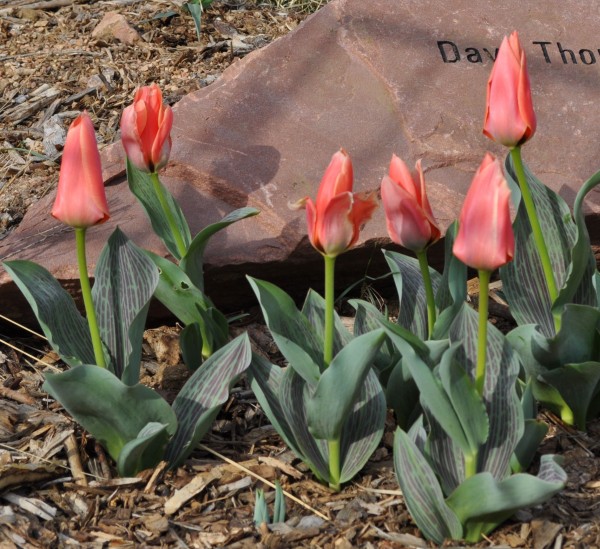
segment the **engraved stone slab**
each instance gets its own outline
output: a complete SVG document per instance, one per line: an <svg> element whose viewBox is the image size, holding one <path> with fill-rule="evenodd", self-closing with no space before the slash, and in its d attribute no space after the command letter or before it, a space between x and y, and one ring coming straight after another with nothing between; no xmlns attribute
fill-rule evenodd
<svg viewBox="0 0 600 549"><path fill-rule="evenodd" d="M334 0L291 33L231 66L216 83L182 99L175 107L172 159L161 177L181 203L195 232L233 209L247 204L262 209L262 215L239 223L217 237L207 250L207 290L216 303L230 310L254 302L243 273L270 279L290 291L304 293L308 284L321 285L321 258L307 243L303 212L290 211L286 205L305 195L313 195L332 154L342 145L353 157L356 190L376 190L394 152L411 164L422 157L434 214L445 227L459 214L463 196L486 150L504 156L505 151L481 135L487 80L502 37L517 29L527 55L539 133L523 148L524 159L539 177L572 204L577 188L600 167L598 97L600 86L600 42L597 31L599 8L561 0L502 1L493 3L452 0L425 2L421 0ZM0 244L0 258L35 258L69 285L76 276L73 234L49 217L51 196L33 206L20 226ZM142 247L165 253L124 182L122 148L118 143L102 151L112 220L90 231L90 265L93 269L99 248L117 224ZM368 258L377 271L381 254L373 248L387 241L382 209L366 227L359 248L338 260L339 287L364 275ZM5 313L17 316L24 312L11 303L16 290L0 268L0 302ZM594 191L586 204L593 242L599 243L599 194Z"/></svg>

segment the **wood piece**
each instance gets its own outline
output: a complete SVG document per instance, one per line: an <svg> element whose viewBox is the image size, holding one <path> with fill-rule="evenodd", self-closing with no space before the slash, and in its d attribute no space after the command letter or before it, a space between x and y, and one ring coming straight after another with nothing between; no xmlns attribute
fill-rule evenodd
<svg viewBox="0 0 600 549"><path fill-rule="evenodd" d="M74 435L70 435L65 441L65 445L68 461L73 477L77 483L87 487L87 479L82 467L81 461L76 439Z"/></svg>

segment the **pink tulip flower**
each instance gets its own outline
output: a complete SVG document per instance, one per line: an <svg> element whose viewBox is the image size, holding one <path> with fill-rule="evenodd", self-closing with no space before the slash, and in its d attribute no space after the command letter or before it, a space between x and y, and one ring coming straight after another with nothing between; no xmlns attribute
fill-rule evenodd
<svg viewBox="0 0 600 549"><path fill-rule="evenodd" d="M66 224L78 228L85 228L105 222L110 217L107 203L102 175L101 162L92 121L87 113L85 111L73 121L68 131L63 153L56 198L51 212L52 216Z"/></svg>
<svg viewBox="0 0 600 549"><path fill-rule="evenodd" d="M173 121L173 116L171 108L163 104L161 89L155 84L138 89L135 95L133 104L126 108L123 112L120 125L122 142L129 160L139 169L154 174L168 162L172 143L170 135Z"/></svg>
<svg viewBox="0 0 600 549"><path fill-rule="evenodd" d="M377 204L374 194L366 196L362 194L352 192L353 184L353 167L349 156L343 149L333 155L332 159L322 179L317 195L316 204L308 196L298 203L296 207L306 207L306 213L309 239L312 245L322 254L329 257L334 257L346 251L356 243L361 228L370 218Z"/></svg>
<svg viewBox="0 0 600 549"><path fill-rule="evenodd" d="M521 46L516 30L509 37L505 37L499 49L488 83L486 109L483 133L492 140L511 148L521 145L533 137L536 129L536 119L533 107L525 54Z"/></svg>
<svg viewBox="0 0 600 549"><path fill-rule="evenodd" d="M418 184L413 178L405 163L397 156L393 155L389 170L389 175L384 176L381 186L381 194L386 220L387 228L390 238L396 243L411 251L418 252L422 251L440 239L441 233L436 223L427 197L424 178L420 160L415 164L419 180Z"/></svg>
<svg viewBox="0 0 600 549"><path fill-rule="evenodd" d="M510 190L504 176L500 162L488 152L475 175L465 199L459 219L458 233L453 248L454 255L467 265L477 270L492 271L512 260L514 253L514 236L510 216Z"/></svg>

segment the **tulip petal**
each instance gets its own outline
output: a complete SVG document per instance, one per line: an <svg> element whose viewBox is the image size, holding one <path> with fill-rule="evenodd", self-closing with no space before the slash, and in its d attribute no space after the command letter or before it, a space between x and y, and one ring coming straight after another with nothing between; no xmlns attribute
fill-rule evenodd
<svg viewBox="0 0 600 549"><path fill-rule="evenodd" d="M353 180L353 170L351 161L349 156L345 150L342 149L334 154L323 176L317 193L316 206L317 211L322 212L336 195L346 192L352 192Z"/></svg>
<svg viewBox="0 0 600 549"><path fill-rule="evenodd" d="M97 146L94 128L88 114L84 112L70 126L65 143L61 164L57 194L51 213L54 217L68 225L79 228L84 228L104 222L110 217L105 194L100 157Z"/></svg>
<svg viewBox="0 0 600 549"><path fill-rule="evenodd" d="M415 198L403 188L397 184L388 176L384 176L381 187L382 200L385 212L387 229L391 239L396 243L412 251L421 251L429 245L432 238L432 228L427 215L420 206Z"/></svg>
<svg viewBox="0 0 600 549"><path fill-rule="evenodd" d="M345 192L332 198L323 212L319 212L317 205L317 221L316 225L317 231L313 236L318 244L315 248L319 249L323 254L333 257L338 255L345 251L351 244L354 238L354 226L351 217L351 212L353 204L353 195L349 192ZM309 211L307 202L307 212Z"/></svg>
<svg viewBox="0 0 600 549"><path fill-rule="evenodd" d="M510 190L504 177L500 163L488 153L476 174L466 197L459 219L459 229L453 248L454 255L467 265L478 270L492 271L512 260L514 253L514 236L510 216Z"/></svg>

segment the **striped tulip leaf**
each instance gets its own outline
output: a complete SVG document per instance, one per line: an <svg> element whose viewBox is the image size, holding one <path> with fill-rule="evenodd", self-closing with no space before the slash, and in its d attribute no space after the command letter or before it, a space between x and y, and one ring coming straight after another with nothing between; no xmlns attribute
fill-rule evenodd
<svg viewBox="0 0 600 549"><path fill-rule="evenodd" d="M183 213L172 195L160 181L153 181L152 175L137 168L127 158L127 179L130 190L138 200L144 209L157 236L161 239L168 250L178 261L182 259L176 241L164 212L163 207L155 189L155 183L164 197L164 201L177 228L182 237L186 249L190 246L191 236L188 224Z"/></svg>
<svg viewBox="0 0 600 549"><path fill-rule="evenodd" d="M291 366L309 383L316 383L323 368L323 341L322 332L317 332L311 324L308 318L298 310L294 302L289 295L275 285L268 282L248 277L250 283L260 304L265 321L280 351L285 357Z"/></svg>
<svg viewBox="0 0 600 549"><path fill-rule="evenodd" d="M330 365L321 375L313 394L307 403L307 415L309 430L315 438L330 440L336 440L340 437L344 425L359 396L363 389L366 378L371 369L372 362L385 337L385 333L381 329L355 338L342 349L333 359Z"/></svg>
<svg viewBox="0 0 600 549"><path fill-rule="evenodd" d="M499 479L486 472L475 475L466 480L447 498L446 502L456 515L464 527L464 536L467 541L478 542L482 534L488 533L520 509L542 503L564 488L568 476L560 465L556 456L544 455L541 459L540 468L537 476L526 474L516 474L503 479Z"/></svg>
<svg viewBox="0 0 600 549"><path fill-rule="evenodd" d="M204 292L204 253L206 246L213 235L236 222L259 214L260 210L250 207L244 207L231 212L224 217L218 222L210 224L200 231L193 239L190 244L184 257L181 259L180 266L189 277L193 283L200 291Z"/></svg>
<svg viewBox="0 0 600 549"><path fill-rule="evenodd" d="M500 271L503 283L503 292L510 306L512 314L519 325L530 324L539 324L541 333L550 338L555 332L551 301L540 258L524 204L520 199L520 192L510 154L506 162L507 179L513 194L513 202L518 205L516 218L513 226L515 237L515 253L513 261L502 267ZM557 288L562 289L566 284L573 259L572 254L578 239L578 229L564 200L541 182L525 167L526 176L549 254ZM580 244L577 254L588 253L587 258L582 256L574 258L578 261L577 275L567 287L561 299L562 304L568 298L577 303L595 305L596 297L592 282L595 267L591 260L591 249L585 252ZM579 230L579 238L585 239L585 234Z"/></svg>
<svg viewBox="0 0 600 549"><path fill-rule="evenodd" d="M146 254L128 239L118 227L109 238L98 260L95 272L95 280L92 292L101 337L110 355L110 362L115 375L128 385L138 384L144 330L146 318L150 302L159 280L158 270Z"/></svg>
<svg viewBox="0 0 600 549"><path fill-rule="evenodd" d="M399 307L398 324L422 339L427 339L427 305L423 280L418 260L402 254L390 251L384 251L385 258L393 274L399 300ZM429 270L435 293L440 285L441 276L438 272L431 268Z"/></svg>
<svg viewBox="0 0 600 549"><path fill-rule="evenodd" d="M396 476L401 488L408 510L419 528L425 537L441 545L445 539L461 539L463 535L463 528L460 521L452 509L445 502L443 493L435 473L424 456L413 441L405 432L397 428L394 439L394 465Z"/></svg>
<svg viewBox="0 0 600 549"><path fill-rule="evenodd" d="M191 376L178 394L172 406L178 422L177 430L167 447L165 457L172 469L181 464L192 451L210 428L213 421L219 410L229 397L230 388L251 363L251 348L247 333L238 337L211 355Z"/></svg>
<svg viewBox="0 0 600 549"><path fill-rule="evenodd" d="M168 438L175 433L177 422L176 416L167 402L155 391L143 385L126 385L112 373L105 369L94 365L79 365L59 374L47 374L43 389L60 402L70 415L103 446L119 465L119 473L123 475L137 474L140 470L154 466L163 458L164 448ZM126 453L120 458L124 448Z"/></svg>
<svg viewBox="0 0 600 549"><path fill-rule="evenodd" d="M46 269L33 262L21 260L5 261L3 265L25 297L32 309L49 343L65 363L72 367L83 364L95 364L95 357L88 324L79 312L72 297Z"/></svg>

